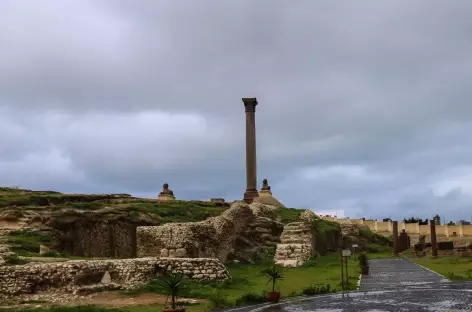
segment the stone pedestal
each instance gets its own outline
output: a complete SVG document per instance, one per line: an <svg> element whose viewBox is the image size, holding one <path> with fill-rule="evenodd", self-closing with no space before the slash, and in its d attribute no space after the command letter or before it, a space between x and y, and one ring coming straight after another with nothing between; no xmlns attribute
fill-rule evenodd
<svg viewBox="0 0 472 312"><path fill-rule="evenodd" d="M259 197L272 197L272 192L269 190L260 190L259 193Z"/></svg>
<svg viewBox="0 0 472 312"><path fill-rule="evenodd" d="M282 203L272 196L271 188L270 187L266 178L265 180L264 178L262 187L259 192L259 197L253 198L253 202L255 203L259 203L276 206L277 207L285 207Z"/></svg>
<svg viewBox="0 0 472 312"><path fill-rule="evenodd" d="M246 180L247 184L246 191L244 194L244 201L248 203L252 203L254 198L258 197L259 193L257 190L257 176L256 153L256 143L255 120L255 108L258 103L256 98L242 98L245 107L246 119Z"/></svg>
<svg viewBox="0 0 472 312"><path fill-rule="evenodd" d="M175 196L167 194L159 194L158 196L158 200L160 201L164 201L175 200Z"/></svg>

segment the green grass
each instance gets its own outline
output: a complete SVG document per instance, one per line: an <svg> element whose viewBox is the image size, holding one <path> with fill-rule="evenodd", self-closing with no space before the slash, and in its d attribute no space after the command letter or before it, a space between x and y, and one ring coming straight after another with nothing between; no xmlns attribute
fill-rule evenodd
<svg viewBox="0 0 472 312"><path fill-rule="evenodd" d="M239 299L245 295L250 293L259 295L268 292L271 286L267 284L269 278L260 272L268 266L245 264L238 264L236 265L228 265L227 268L232 276L232 280L223 282L202 282L188 281L185 289L181 292L180 296L184 297L209 299L218 291L230 302L234 304ZM332 290L341 290L341 286L340 257L338 253L331 253L326 256L320 257L312 261L310 267L306 266L295 268L288 268L284 269L284 278L277 283L276 287L281 293L281 297L290 297L303 294L303 290L311 286L324 285L330 284ZM166 290L161 287L157 282L153 281L147 285L134 291L125 292L130 296L134 296L140 293L146 293L150 292L166 294ZM348 264L348 269L352 288L356 284L359 275L358 262L350 260Z"/></svg>
<svg viewBox="0 0 472 312"><path fill-rule="evenodd" d="M412 259L413 262L423 266L442 275L443 275L452 280L472 280L472 258L466 257L451 256L449 257L435 257L437 258L428 257Z"/></svg>
<svg viewBox="0 0 472 312"><path fill-rule="evenodd" d="M34 210L47 209L51 211L56 211L64 209L68 209L92 211L96 211L106 207L111 209L100 214L105 218L111 218L119 215L136 216L144 214L153 219L162 223L171 222L192 222L205 220L209 217L220 215L224 211L229 208L229 203L222 203L202 201L182 201L178 200L166 202L157 202L157 199L149 199L137 198L121 195L117 197L110 196L106 194L64 194L56 192L23 190L15 187L0 187L0 208L5 207L9 207L14 208L18 215L13 215L7 217L13 221L21 217L21 210ZM70 213L67 217L72 219L78 216L76 214ZM65 213L60 213L61 219Z"/></svg>
<svg viewBox="0 0 472 312"><path fill-rule="evenodd" d="M303 209L289 208L277 208L275 211L277 218L281 222L285 224L299 221L299 217L304 210Z"/></svg>
<svg viewBox="0 0 472 312"><path fill-rule="evenodd" d="M7 241L8 244L12 245L11 250L21 255L25 255L31 253L39 253L39 245L46 243L51 241L50 237L37 232L25 230L19 230L17 231L13 231L9 233Z"/></svg>
<svg viewBox="0 0 472 312"><path fill-rule="evenodd" d="M164 223L173 222L178 222L201 221L211 217L220 215L224 211L230 206L217 203L213 203L196 201L176 201L178 200L162 203L158 203L155 201L132 203L131 208L144 212L150 212L159 216L159 220Z"/></svg>

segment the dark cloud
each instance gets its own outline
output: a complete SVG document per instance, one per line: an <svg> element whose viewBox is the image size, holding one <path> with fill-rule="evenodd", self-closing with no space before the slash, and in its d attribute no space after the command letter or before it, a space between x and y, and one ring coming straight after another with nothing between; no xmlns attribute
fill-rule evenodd
<svg viewBox="0 0 472 312"><path fill-rule="evenodd" d="M300 1L294 4L281 1L206 1L179 3L172 1L55 1L41 2L14 0L0 2L0 184L78 192L128 192L143 196L155 196L164 182L169 182L180 198L205 199L211 197L239 198L244 190L244 110L240 97L257 96L260 104L257 109L258 166L259 178L268 177L278 198L288 205L377 217L442 213L451 218L467 217L472 189L467 184L472 149L467 143L472 127L471 91L468 85L472 78L471 3L463 0L452 4L439 1L367 1L343 3Z"/></svg>

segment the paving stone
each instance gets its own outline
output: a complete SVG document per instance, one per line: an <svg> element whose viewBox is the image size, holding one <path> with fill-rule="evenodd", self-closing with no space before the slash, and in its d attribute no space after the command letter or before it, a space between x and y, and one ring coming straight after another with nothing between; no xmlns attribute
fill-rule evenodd
<svg viewBox="0 0 472 312"><path fill-rule="evenodd" d="M360 289L365 291L403 288L408 287L423 286L433 284L450 283L450 281L444 277L438 274L413 263L405 259L376 259L374 260L370 260L370 270L369 275L362 277Z"/></svg>
<svg viewBox="0 0 472 312"><path fill-rule="evenodd" d="M437 290L427 289L421 289L415 290L408 289L404 290L399 290L363 292L322 296L315 298L304 299L278 305L268 306L261 311L267 312L300 312L304 311L323 312L379 312L386 311L390 312L411 311L419 312L444 311L472 311L472 290L442 289Z"/></svg>
<svg viewBox="0 0 472 312"><path fill-rule="evenodd" d="M370 275L363 278L361 282L361 291L341 294L323 295L298 299L293 300L275 305L271 305L247 307L233 310L233 312L254 312L258 311L271 312L301 312L305 311L316 312L379 312L386 311L390 312L411 311L421 312L426 311L463 311L472 311L472 282L452 282L437 274L407 260L399 259L370 260Z"/></svg>

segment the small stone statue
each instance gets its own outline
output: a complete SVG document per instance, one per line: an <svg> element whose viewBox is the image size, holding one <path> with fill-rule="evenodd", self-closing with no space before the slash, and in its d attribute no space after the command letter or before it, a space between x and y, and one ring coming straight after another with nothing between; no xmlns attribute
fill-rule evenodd
<svg viewBox="0 0 472 312"><path fill-rule="evenodd" d="M166 194L174 196L173 192L170 188L169 190L169 186L168 183L166 183L163 185L163 189L161 193L162 194Z"/></svg>
<svg viewBox="0 0 472 312"><path fill-rule="evenodd" d="M158 198L160 200L164 201L168 200L172 200L176 198L175 197L172 190L170 188L169 190L169 185L166 183L165 183L161 192L159 193Z"/></svg>
<svg viewBox="0 0 472 312"><path fill-rule="evenodd" d="M263 182L261 190L265 190L270 191L271 187L268 185L268 181L267 179L263 179Z"/></svg>

